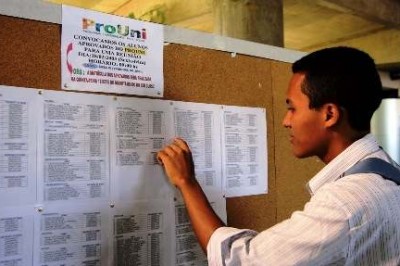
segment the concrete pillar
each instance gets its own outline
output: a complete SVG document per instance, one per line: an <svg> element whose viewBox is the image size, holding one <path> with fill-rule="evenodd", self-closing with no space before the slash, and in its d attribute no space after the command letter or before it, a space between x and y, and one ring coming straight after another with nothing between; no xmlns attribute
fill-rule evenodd
<svg viewBox="0 0 400 266"><path fill-rule="evenodd" d="M214 33L221 35L241 39L267 44L282 47L283 45L283 0L213 0L214 14L215 19L214 24Z"/></svg>

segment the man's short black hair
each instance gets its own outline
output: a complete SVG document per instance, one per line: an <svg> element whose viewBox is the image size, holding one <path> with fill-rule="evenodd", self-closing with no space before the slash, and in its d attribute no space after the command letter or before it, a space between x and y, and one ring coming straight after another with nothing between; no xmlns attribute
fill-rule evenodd
<svg viewBox="0 0 400 266"><path fill-rule="evenodd" d="M305 73L305 78L302 85L302 92L308 96L310 101L309 108L317 109L328 103L333 103L346 110L348 114L348 122L353 129L361 131L370 130L370 121L375 110L379 107L382 97L382 84L373 59L366 53L357 49L348 47L335 47L320 50L309 54L297 61L292 66L293 73Z"/></svg>

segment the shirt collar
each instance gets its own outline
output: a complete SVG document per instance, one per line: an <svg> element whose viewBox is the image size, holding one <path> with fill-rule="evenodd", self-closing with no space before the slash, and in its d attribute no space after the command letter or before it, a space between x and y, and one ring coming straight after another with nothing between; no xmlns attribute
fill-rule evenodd
<svg viewBox="0 0 400 266"><path fill-rule="evenodd" d="M353 143L348 147L341 153L330 162L308 182L308 186L310 194L314 195L319 188L328 183L333 182L339 179L344 172L360 160L370 154L379 150L379 146L375 138L372 134L367 134L367 135Z"/></svg>

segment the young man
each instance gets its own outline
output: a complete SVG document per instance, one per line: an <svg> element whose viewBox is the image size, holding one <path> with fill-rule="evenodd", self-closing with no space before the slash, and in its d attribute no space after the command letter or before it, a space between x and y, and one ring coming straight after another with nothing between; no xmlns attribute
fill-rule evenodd
<svg viewBox="0 0 400 266"><path fill-rule="evenodd" d="M183 140L178 138L170 145L159 152L158 157L164 168L171 183L181 191L196 234L202 247L206 249L210 265L400 265L400 187L393 182L373 173L344 174L350 167L367 158L376 157L395 164L379 146L375 139L370 133L370 120L381 101L382 86L373 60L364 52L349 47L335 47L314 52L295 62L292 68L293 75L288 88L286 101L288 109L282 125L289 130L291 144L294 155L299 158L317 156L327 165L311 179L308 185L312 197L303 210L293 213L291 218L259 233L253 231L226 227L215 214L210 206L194 176L194 168L189 147Z"/></svg>

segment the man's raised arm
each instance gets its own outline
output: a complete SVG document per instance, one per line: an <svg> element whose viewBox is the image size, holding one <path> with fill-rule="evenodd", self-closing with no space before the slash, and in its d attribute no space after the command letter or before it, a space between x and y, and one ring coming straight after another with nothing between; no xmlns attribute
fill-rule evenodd
<svg viewBox="0 0 400 266"><path fill-rule="evenodd" d="M157 154L157 159L164 168L165 172L169 179L170 183L176 186L180 191L182 195L195 233L203 250L206 251L207 245L210 238L214 231L218 228L224 226L224 224L216 214L210 205L204 193L196 179L192 155L189 147L185 141L177 137L171 144L167 146Z"/></svg>

